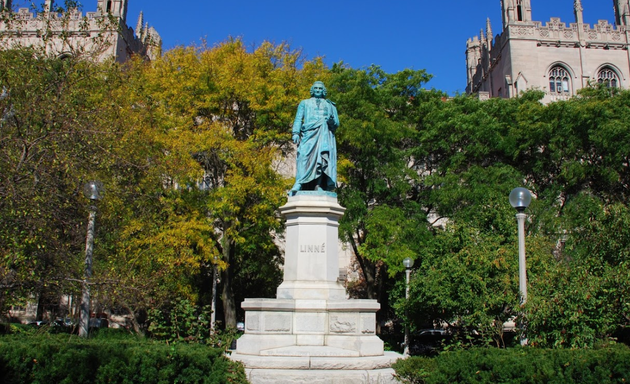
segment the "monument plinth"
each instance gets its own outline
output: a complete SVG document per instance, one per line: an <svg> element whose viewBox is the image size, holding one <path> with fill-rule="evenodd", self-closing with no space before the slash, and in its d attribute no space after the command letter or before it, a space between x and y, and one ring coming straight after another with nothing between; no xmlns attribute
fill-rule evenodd
<svg viewBox="0 0 630 384"><path fill-rule="evenodd" d="M336 194L328 192L310 192L304 191L290 197L288 203L280 208L280 212L286 219L286 245L283 283L277 288L277 299L335 299L342 300L346 298L345 288L338 283L339 270L338 259L338 230L339 220L343 215L345 208L341 207L337 202Z"/></svg>
<svg viewBox="0 0 630 384"><path fill-rule="evenodd" d="M381 306L374 300L347 300L345 289L338 281L338 223L345 209L337 203L336 193L301 191L289 197L288 203L279 209L287 221L284 279L282 284L277 288L277 299L246 299L242 304L245 314L245 333L237 342L237 349L232 358L244 363L251 383L291 383L308 381L312 383L395 383L390 365L401 355L383 351L383 343L376 335L376 313Z"/></svg>

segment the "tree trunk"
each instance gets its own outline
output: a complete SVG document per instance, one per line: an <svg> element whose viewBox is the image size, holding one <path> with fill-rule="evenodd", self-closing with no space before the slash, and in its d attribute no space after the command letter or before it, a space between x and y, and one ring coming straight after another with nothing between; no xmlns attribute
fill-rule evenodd
<svg viewBox="0 0 630 384"><path fill-rule="evenodd" d="M144 332L139 323L134 313L132 311L131 314L130 318L132 327L135 333L139 335L144 335Z"/></svg>
<svg viewBox="0 0 630 384"><path fill-rule="evenodd" d="M140 322L138 319L137 312L129 305L123 303L123 308L127 311L129 315L129 319L131 323L131 326L133 330L136 334L144 336L144 331L140 324Z"/></svg>
<svg viewBox="0 0 630 384"><path fill-rule="evenodd" d="M223 257L228 266L221 273L222 292L221 295L223 306L225 325L226 328L236 328L236 308L232 285L232 267L231 262L233 258L234 247L231 241L226 238L223 242Z"/></svg>
<svg viewBox="0 0 630 384"><path fill-rule="evenodd" d="M44 296L43 289L40 289L38 294L37 297L37 304L35 320L39 321L43 320L44 300Z"/></svg>
<svg viewBox="0 0 630 384"><path fill-rule="evenodd" d="M366 282L368 283L366 288L368 299L373 299L378 301L380 299L379 290L380 285L378 279L378 267L374 263L370 261L366 261L367 266L366 271Z"/></svg>
<svg viewBox="0 0 630 384"><path fill-rule="evenodd" d="M351 244L356 259L359 264L360 269L366 284L366 291L367 299L377 299L376 280L376 268L373 262L362 257L359 251L357 242L354 237L350 237Z"/></svg>

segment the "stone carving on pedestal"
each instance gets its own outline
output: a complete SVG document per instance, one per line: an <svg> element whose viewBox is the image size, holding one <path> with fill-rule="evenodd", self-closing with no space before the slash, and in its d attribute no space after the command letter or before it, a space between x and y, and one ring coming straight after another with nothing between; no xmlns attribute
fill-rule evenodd
<svg viewBox="0 0 630 384"><path fill-rule="evenodd" d="M276 299L246 299L241 305L245 312L245 333L237 342L237 347L231 358L244 363L250 383L293 383L297 382L330 383L397 383L390 365L402 355L392 352L384 352L383 343L376 334L376 313L381 306L374 300L348 300L344 287L338 281L338 226L345 209L338 204L336 194L331 191L336 185L336 148L334 152L334 131L339 123L335 106L323 98L326 90L322 83L316 82L311 90L313 107L317 108L317 99L321 99L319 108L325 109L321 116L305 117L304 111L299 111L293 131L296 143L303 145L302 126L324 130L314 135L312 131L306 134L312 139L317 135L327 140L326 147L313 141L308 144L310 150L302 152L303 156L313 156L314 164L305 166L310 160L301 159L299 149L296 184L289 195L287 203L279 209L286 222L286 238L284 278L276 293ZM328 152L323 155L317 148L328 148Z"/></svg>

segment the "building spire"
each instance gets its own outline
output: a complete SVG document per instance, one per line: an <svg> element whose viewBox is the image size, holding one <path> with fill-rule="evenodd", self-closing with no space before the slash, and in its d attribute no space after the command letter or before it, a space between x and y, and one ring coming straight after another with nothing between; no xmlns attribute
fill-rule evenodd
<svg viewBox="0 0 630 384"><path fill-rule="evenodd" d="M136 36L137 37L141 39L143 34L143 23L144 25L143 13L141 10L140 12L137 23L135 32Z"/></svg>
<svg viewBox="0 0 630 384"><path fill-rule="evenodd" d="M489 47L490 46L492 45L493 35L490 18L487 18L486 25L486 36L488 43Z"/></svg>
<svg viewBox="0 0 630 384"><path fill-rule="evenodd" d="M583 24L583 9L582 5L581 0L574 0L574 8L575 20L577 24Z"/></svg>

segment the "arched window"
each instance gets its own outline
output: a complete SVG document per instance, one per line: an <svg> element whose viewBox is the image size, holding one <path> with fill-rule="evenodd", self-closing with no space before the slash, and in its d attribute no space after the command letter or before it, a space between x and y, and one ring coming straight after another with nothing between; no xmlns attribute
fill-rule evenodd
<svg viewBox="0 0 630 384"><path fill-rule="evenodd" d="M619 79L616 72L609 67L603 67L599 72L597 76L597 80L599 84L605 84L606 87L613 88L618 88L620 84Z"/></svg>
<svg viewBox="0 0 630 384"><path fill-rule="evenodd" d="M567 70L560 66L555 66L550 70L549 75L549 90L551 94L560 95L567 95L567 96L571 94L570 83L570 76Z"/></svg>

